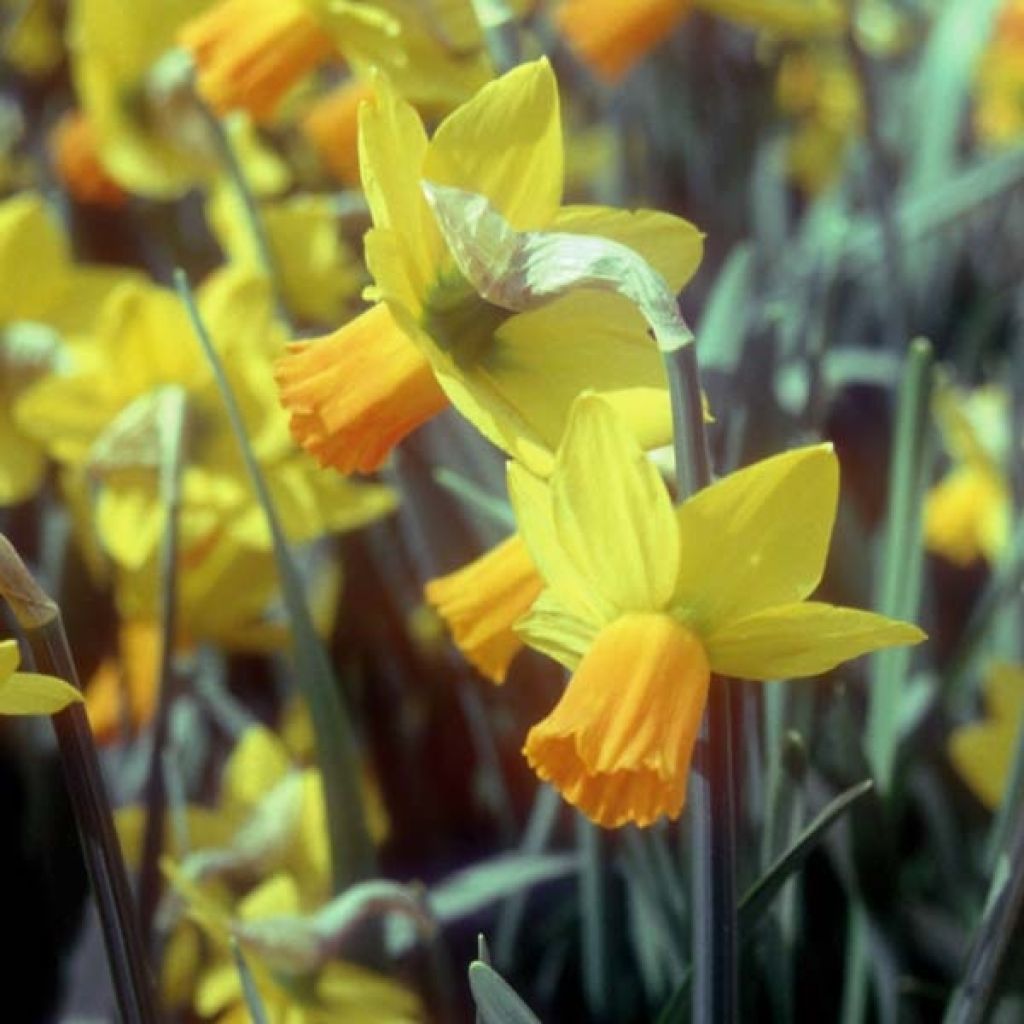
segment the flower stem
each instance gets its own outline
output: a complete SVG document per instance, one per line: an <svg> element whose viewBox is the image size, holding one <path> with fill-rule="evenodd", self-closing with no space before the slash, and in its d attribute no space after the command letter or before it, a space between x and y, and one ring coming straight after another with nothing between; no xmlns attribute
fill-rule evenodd
<svg viewBox="0 0 1024 1024"><path fill-rule="evenodd" d="M163 761L174 694L173 660L177 623L177 598L179 531L186 409L184 392L178 387L166 393L160 413L160 438L161 452L159 486L166 517L161 555L161 646L159 659L157 700L144 793L146 814L141 853L138 896L140 919L144 934L152 940L153 924L160 895L159 859L163 844L165 811L167 799Z"/></svg>
<svg viewBox="0 0 1024 1024"><path fill-rule="evenodd" d="M267 520L285 604L294 636L293 652L296 675L312 717L317 755L323 781L334 893L341 893L351 882L372 875L376 868L376 854L365 817L357 739L328 659L309 612L301 578L291 556L265 478L247 439L245 422L219 356L199 312L183 270L176 271L176 285L201 346L213 370L251 482Z"/></svg>
<svg viewBox="0 0 1024 1024"><path fill-rule="evenodd" d="M693 965L692 1024L729 1024L737 1019L737 911L735 865L735 819L732 738L732 688L730 680L715 677L711 685L689 789L692 836L692 961ZM705 430L695 343L691 340L670 350L662 349L672 399L675 457L680 498L685 498L711 483L711 467Z"/></svg>
<svg viewBox="0 0 1024 1024"><path fill-rule="evenodd" d="M84 859L96 901L117 1003L122 1021L134 1024L157 1024L160 1018L156 998L121 850L84 706L79 702L53 716L52 720ZM80 687L58 606L39 587L6 537L0 534L0 594L6 599L24 633L38 669Z"/></svg>

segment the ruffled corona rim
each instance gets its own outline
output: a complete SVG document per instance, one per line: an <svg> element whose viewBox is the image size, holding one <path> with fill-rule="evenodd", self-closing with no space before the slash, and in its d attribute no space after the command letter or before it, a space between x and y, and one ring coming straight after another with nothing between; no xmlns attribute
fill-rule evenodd
<svg viewBox="0 0 1024 1024"><path fill-rule="evenodd" d="M301 0L221 0L213 6L187 23L180 32L179 40L193 55L197 68L197 83L200 94L220 114L243 109L260 121L272 117L285 94L307 74L326 61L336 52L335 44Z"/></svg>
<svg viewBox="0 0 1024 1024"><path fill-rule="evenodd" d="M81 111L68 111L60 119L52 130L49 141L51 157L56 174L74 199L85 204L116 208L122 207L127 201L128 195L107 171L100 158L98 141L94 126Z"/></svg>
<svg viewBox="0 0 1024 1024"><path fill-rule="evenodd" d="M297 442L323 465L345 472L372 472L379 468L397 443L449 404L435 379L429 363L399 327L384 304L378 304L326 337L291 344L288 354L276 362L275 373L282 403L291 415L291 431Z"/></svg>
<svg viewBox="0 0 1024 1024"><path fill-rule="evenodd" d="M631 0L625 3L620 0L565 0L558 9L557 18L562 31L573 50L599 77L609 83L618 82L652 49L669 37L690 8L690 0Z"/></svg>
<svg viewBox="0 0 1024 1024"><path fill-rule="evenodd" d="M709 659L695 634L665 613L634 613L622 616L603 629L579 665L555 709L529 732L523 751L532 768L595 823L610 828L630 823L646 827L663 816L678 818L684 804L691 758L706 700L710 679Z"/></svg>
<svg viewBox="0 0 1024 1024"><path fill-rule="evenodd" d="M471 663L487 678L496 683L504 682L509 665L524 644L512 627L529 609L540 594L543 584L523 541L518 535L514 535L457 571L430 581L425 588L426 599L444 619L457 645Z"/></svg>
<svg viewBox="0 0 1024 1024"><path fill-rule="evenodd" d="M368 83L352 78L311 105L302 122L303 132L332 176L345 186L358 188L360 181L358 146L358 111L362 102L373 96L373 89Z"/></svg>

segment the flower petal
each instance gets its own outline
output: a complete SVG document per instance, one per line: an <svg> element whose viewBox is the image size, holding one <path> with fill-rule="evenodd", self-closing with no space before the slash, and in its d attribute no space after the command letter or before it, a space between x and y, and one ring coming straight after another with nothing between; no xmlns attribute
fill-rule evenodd
<svg viewBox="0 0 1024 1024"><path fill-rule="evenodd" d="M0 685L14 672L20 663L20 652L16 640L1 640L0 645Z"/></svg>
<svg viewBox="0 0 1024 1024"><path fill-rule="evenodd" d="M573 205L559 209L552 225L553 230L606 237L632 248L663 276L673 291L679 291L696 272L703 254L703 233L688 221L667 213L643 209L634 211L621 210L599 206Z"/></svg>
<svg viewBox="0 0 1024 1024"><path fill-rule="evenodd" d="M925 633L914 625L870 612L816 602L803 602L773 607L731 622L703 638L713 670L721 674L759 681L818 675L843 662L882 648L915 644L925 639Z"/></svg>
<svg viewBox="0 0 1024 1024"><path fill-rule="evenodd" d="M34 673L16 673L0 683L0 714L19 715L50 715L60 711L72 704L81 702L83 698L79 690L63 680L51 676Z"/></svg>
<svg viewBox="0 0 1024 1024"><path fill-rule="evenodd" d="M543 591L526 614L516 623L515 632L528 646L547 655L568 669L574 671L596 638L599 628L592 622L574 615L551 589Z"/></svg>
<svg viewBox="0 0 1024 1024"><path fill-rule="evenodd" d="M662 479L620 418L606 402L594 395L584 395L575 402L551 479L552 507L557 538L566 554L577 568L619 612L662 610L672 595L679 567L679 537L672 505Z"/></svg>
<svg viewBox="0 0 1024 1024"><path fill-rule="evenodd" d="M838 499L838 462L830 445L816 445L766 459L726 477L684 502L677 510L680 536L680 575L674 599L679 612L703 634L717 630L729 622L774 605L802 600L816 588L823 572Z"/></svg>
<svg viewBox="0 0 1024 1024"><path fill-rule="evenodd" d="M555 214L561 200L563 180L563 144L557 83L548 61L544 59L523 64L489 84L442 122L432 140L423 169L423 176L430 181L479 193L487 197L514 227L520 230L545 227Z"/></svg>

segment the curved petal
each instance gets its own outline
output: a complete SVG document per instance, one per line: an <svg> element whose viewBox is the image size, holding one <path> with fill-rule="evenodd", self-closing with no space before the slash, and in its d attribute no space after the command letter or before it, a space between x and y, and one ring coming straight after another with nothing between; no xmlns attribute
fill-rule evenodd
<svg viewBox="0 0 1024 1024"><path fill-rule="evenodd" d="M552 609L559 603L567 614L598 626L609 619L613 612L612 606L591 586L587 577L579 572L566 555L556 534L549 485L515 463L510 463L507 470L509 495L516 519L518 532L525 543L531 559L548 589L547 608Z"/></svg>
<svg viewBox="0 0 1024 1024"><path fill-rule="evenodd" d="M527 613L515 624L515 633L530 647L547 655L568 669L574 671L598 635L599 627L592 622L574 615L551 589L542 592Z"/></svg>
<svg viewBox="0 0 1024 1024"><path fill-rule="evenodd" d="M83 701L82 693L68 683L55 677L33 673L15 673L0 684L0 714L21 715L50 715L60 711L72 704Z"/></svg>
<svg viewBox="0 0 1024 1024"><path fill-rule="evenodd" d="M13 639L0 641L0 685L9 677L14 673L20 663L20 654L17 642Z"/></svg>
<svg viewBox="0 0 1024 1024"><path fill-rule="evenodd" d="M678 292L696 272L702 258L704 235L691 222L667 213L643 209L634 211L622 210L599 206L571 205L559 210L551 226L554 230L605 237L619 242L635 250L664 277L672 290Z"/></svg>
<svg viewBox="0 0 1024 1024"><path fill-rule="evenodd" d="M680 536L680 575L674 600L679 613L703 633L713 632L731 621L772 606L803 600L817 587L823 572L838 499L838 462L830 445L816 445L766 459L726 477L684 502L677 510Z"/></svg>
<svg viewBox="0 0 1024 1024"><path fill-rule="evenodd" d="M575 402L551 480L553 518L558 541L581 575L590 579L600 594L620 612L662 610L673 593L679 565L679 540L674 511L663 481L617 414L599 397L585 394Z"/></svg>
<svg viewBox="0 0 1024 1024"><path fill-rule="evenodd" d="M704 641L713 670L725 675L760 681L818 675L843 662L882 648L915 644L925 639L925 633L914 625L866 611L815 602L804 602L777 606L731 622L723 628L705 636Z"/></svg>
<svg viewBox="0 0 1024 1024"><path fill-rule="evenodd" d="M443 121L431 141L422 176L434 182L480 193L487 197L517 230L534 229L548 225L561 201L563 178L563 144L558 92L555 76L546 58L519 66L488 85Z"/></svg>
<svg viewBox="0 0 1024 1024"><path fill-rule="evenodd" d="M420 179L427 150L427 137L419 116L411 106L399 96L385 76L374 76L374 95L360 106L358 147L361 180L376 228L397 233L401 241L399 250L406 277L416 294L422 295L434 275L433 269L442 247L441 238L420 188Z"/></svg>

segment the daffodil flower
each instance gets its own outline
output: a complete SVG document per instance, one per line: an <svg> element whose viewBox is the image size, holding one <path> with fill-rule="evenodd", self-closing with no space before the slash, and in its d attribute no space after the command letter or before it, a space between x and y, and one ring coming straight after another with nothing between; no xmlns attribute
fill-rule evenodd
<svg viewBox="0 0 1024 1024"><path fill-rule="evenodd" d="M0 277L5 282L0 298L0 506L17 503L32 496L41 484L46 469L45 447L15 422L12 408L18 397L62 360L61 332L90 328L109 293L117 286L136 277L133 273L105 267L76 266L72 261L69 243L39 195L25 192L0 202Z"/></svg>
<svg viewBox="0 0 1024 1024"><path fill-rule="evenodd" d="M72 77L96 157L105 172L126 191L156 198L175 198L197 184L212 182L223 173L221 153L192 91L188 57L174 45L184 24L210 6L208 0L171 0L126 4L118 0L70 0L68 30ZM225 123L250 188L258 195L276 193L289 185L290 173L284 164L257 140L249 117L238 113Z"/></svg>
<svg viewBox="0 0 1024 1024"><path fill-rule="evenodd" d="M154 417L163 388L176 387L185 394L188 439L181 519L182 548L189 557L209 550L209 543L229 524L238 541L265 552L270 550L270 535L247 476L213 374L192 334L187 315L176 294L153 285L133 284L117 289L110 297L93 332L76 346L76 359L66 371L37 381L21 395L14 410L19 428L45 446L54 458L72 468L97 470L105 481L96 503L97 528L110 555L127 569L138 570L152 562L163 531L164 511L158 485ZM283 347L283 329L275 322L266 279L244 267L228 267L210 276L199 291L198 304L226 363L233 388L242 407L253 450L263 466L287 536L298 543L310 540L328 531L361 525L392 509L393 494L379 487L368 489L317 470L295 447L274 390L269 364Z"/></svg>
<svg viewBox="0 0 1024 1024"><path fill-rule="evenodd" d="M871 650L919 642L925 636L917 627L868 612L806 600L822 577L838 499L838 461L828 444L797 449L729 475L674 508L660 476L614 410L596 395L578 399L547 484L513 462L509 467L509 486L518 526L546 587L518 628L526 643L560 661L574 673L555 709L529 731L523 751L535 771L596 822L609 828L631 822L647 826L662 815L678 816L684 803L689 765L713 673L753 680L817 675Z"/></svg>
<svg viewBox="0 0 1024 1024"><path fill-rule="evenodd" d="M992 38L979 63L975 95L974 123L980 139L992 146L1006 146L1018 143L1024 130L1024 2L1020 0L1005 0L997 17Z"/></svg>
<svg viewBox="0 0 1024 1024"><path fill-rule="evenodd" d="M667 39L695 9L723 17L745 26L792 38L838 32L844 22L841 6L831 0L632 0L628 4L617 0L563 0L556 12L556 20L571 48L602 79L610 83L618 82L644 57Z"/></svg>
<svg viewBox="0 0 1024 1024"><path fill-rule="evenodd" d="M998 663L991 666L984 679L984 693L987 715L985 719L956 728L950 736L948 748L954 767L981 802L993 811L1002 801L1021 734L1021 727L1024 722L1024 667L1007 663Z"/></svg>
<svg viewBox="0 0 1024 1024"><path fill-rule="evenodd" d="M998 387L978 389L967 396L948 386L937 392L935 411L952 464L948 474L927 493L924 510L924 534L926 547L958 565L965 566L981 558L994 563L1009 542L1011 499L1005 467L1009 448L1007 394Z"/></svg>
<svg viewBox="0 0 1024 1024"><path fill-rule="evenodd" d="M323 463L347 471L376 469L399 440L451 403L491 441L541 473L549 466L573 399L584 388L599 391L625 412L645 448L667 443L672 431L664 371L641 317L629 301L613 293L577 291L528 312L514 314L482 299L459 270L445 243L422 191L422 179L484 195L515 229L548 229L613 238L640 252L677 292L697 268L703 246L700 232L682 219L651 211L628 212L589 206L560 207L563 182L563 140L556 81L546 59L520 66L489 85L443 121L429 141L418 115L382 77L360 115L360 153L363 183L375 224L364 242L378 304L326 338L298 343L276 369L282 400L291 415L294 436Z"/></svg>
<svg viewBox="0 0 1024 1024"><path fill-rule="evenodd" d="M13 640L2 640L0 644L0 715L51 715L83 700L81 693L76 688L65 681L48 675L16 671L21 661L17 643Z"/></svg>

